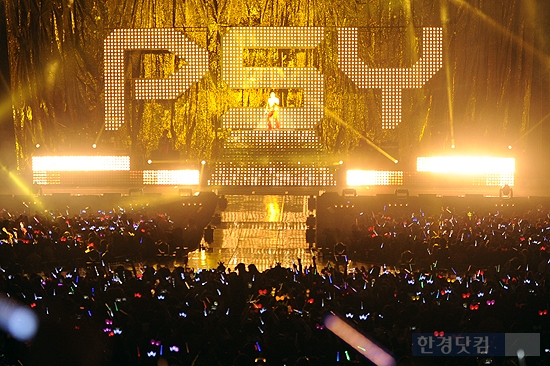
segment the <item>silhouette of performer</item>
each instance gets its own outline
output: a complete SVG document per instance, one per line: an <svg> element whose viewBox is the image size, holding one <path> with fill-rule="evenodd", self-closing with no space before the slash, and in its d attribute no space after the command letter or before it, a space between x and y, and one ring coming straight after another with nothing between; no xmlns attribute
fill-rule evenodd
<svg viewBox="0 0 550 366"><path fill-rule="evenodd" d="M172 141L170 137L168 135L169 131L165 128L162 133L161 137L159 141L159 151L162 156L167 157L171 154L172 150Z"/></svg>
<svg viewBox="0 0 550 366"><path fill-rule="evenodd" d="M280 103L279 99L274 92L271 92L268 101L266 108L267 115L267 121L268 129L272 130L273 126L273 122L275 124L275 128L278 129L280 128L279 117L279 103Z"/></svg>

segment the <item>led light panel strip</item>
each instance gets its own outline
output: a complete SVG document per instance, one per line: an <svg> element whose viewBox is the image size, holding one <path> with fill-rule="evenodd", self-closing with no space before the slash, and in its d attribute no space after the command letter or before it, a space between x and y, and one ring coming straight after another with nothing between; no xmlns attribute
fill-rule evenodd
<svg viewBox="0 0 550 366"><path fill-rule="evenodd" d="M148 185L199 185L200 181L200 175L199 170L143 170L143 184Z"/></svg>
<svg viewBox="0 0 550 366"><path fill-rule="evenodd" d="M32 158L32 172L65 171L130 171L130 156L36 156Z"/></svg>
<svg viewBox="0 0 550 366"><path fill-rule="evenodd" d="M514 186L515 180L514 174L510 173L510 174L506 173L504 174L488 174L486 175L484 180L485 186L487 186L502 187L506 185L510 186Z"/></svg>
<svg viewBox="0 0 550 366"><path fill-rule="evenodd" d="M212 186L311 186L336 186L334 174L329 168L323 167L291 167L287 166L273 167L230 167L218 166L209 183Z"/></svg>
<svg viewBox="0 0 550 366"><path fill-rule="evenodd" d="M348 170L346 176L347 186L378 186L399 185L403 184L403 171L388 171L366 170Z"/></svg>

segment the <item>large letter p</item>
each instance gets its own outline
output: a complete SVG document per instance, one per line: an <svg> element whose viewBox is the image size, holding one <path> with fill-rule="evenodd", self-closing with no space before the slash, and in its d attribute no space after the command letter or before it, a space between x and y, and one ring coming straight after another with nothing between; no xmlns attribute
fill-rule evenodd
<svg viewBox="0 0 550 366"><path fill-rule="evenodd" d="M182 66L166 79L136 79L134 83L134 95L136 99L175 99L188 89L192 83L197 82L208 70L208 54L206 50L200 48L193 42L187 39L183 33L167 28L149 29L116 29L105 39L104 48L105 55L104 59L105 95L105 130L117 130L125 123L125 79L124 74L125 52L131 50L168 51L174 53L176 57L185 58L186 65Z"/></svg>

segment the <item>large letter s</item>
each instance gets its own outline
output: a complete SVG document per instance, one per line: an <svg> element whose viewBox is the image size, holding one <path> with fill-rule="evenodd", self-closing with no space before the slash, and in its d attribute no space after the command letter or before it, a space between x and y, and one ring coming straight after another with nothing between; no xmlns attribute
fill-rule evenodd
<svg viewBox="0 0 550 366"><path fill-rule="evenodd" d="M243 49L313 49L321 42L324 36L324 28L318 27L238 27L230 29L228 34L223 38L223 61L222 76L231 88L250 89L281 89L292 88L303 89L303 106L296 108L280 108L280 118L283 128L296 129L313 129L324 114L324 82L323 75L316 69L312 67L243 67ZM223 115L223 126L230 128L256 128L259 122L265 120L265 110L261 108L231 108Z"/></svg>

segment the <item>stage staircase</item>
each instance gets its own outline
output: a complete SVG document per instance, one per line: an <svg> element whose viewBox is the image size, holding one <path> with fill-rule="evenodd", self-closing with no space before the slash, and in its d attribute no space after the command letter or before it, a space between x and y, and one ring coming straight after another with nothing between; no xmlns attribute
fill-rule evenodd
<svg viewBox="0 0 550 366"><path fill-rule="evenodd" d="M279 263L284 267L292 267L300 257L304 265L309 265L312 260L312 253L306 241L306 220L308 216L308 196L276 195L231 195L225 197L227 201L227 208L221 212L221 223L217 224L214 231L214 240L209 249L216 261L222 261L227 266L233 268L239 263L249 264L254 263L260 271L271 267Z"/></svg>
<svg viewBox="0 0 550 366"><path fill-rule="evenodd" d="M283 187L331 187L336 185L336 170L338 166L327 155L323 149L315 129L271 129L239 128L235 125L227 129L229 135L224 142L221 154L209 181L209 186L228 187L258 187L262 186Z"/></svg>

